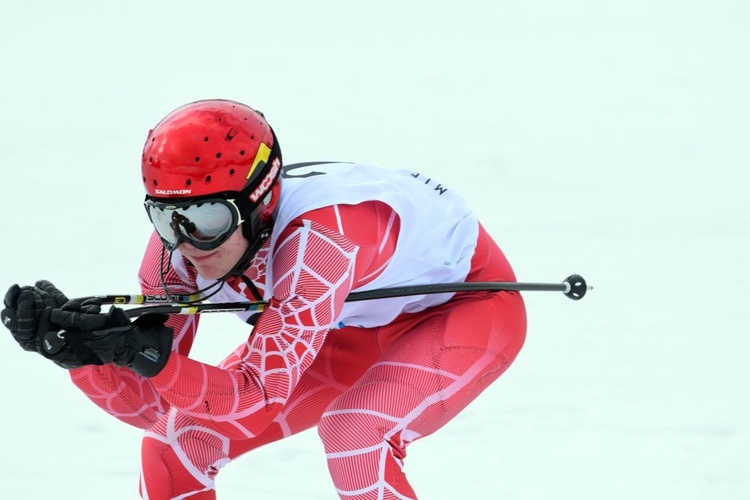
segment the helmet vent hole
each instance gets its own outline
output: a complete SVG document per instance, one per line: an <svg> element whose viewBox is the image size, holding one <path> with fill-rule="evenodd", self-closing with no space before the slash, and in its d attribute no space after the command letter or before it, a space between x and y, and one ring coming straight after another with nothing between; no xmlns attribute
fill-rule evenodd
<svg viewBox="0 0 750 500"><path fill-rule="evenodd" d="M254 135L250 135L250 139L251 141L254 140Z"/></svg>
<svg viewBox="0 0 750 500"><path fill-rule="evenodd" d="M146 177L144 176L142 177L144 184L146 181Z"/></svg>
<svg viewBox="0 0 750 500"><path fill-rule="evenodd" d="M216 157L217 159L221 158L222 154L223 153L219 152L217 154L216 152Z"/></svg>
<svg viewBox="0 0 750 500"><path fill-rule="evenodd" d="M243 150L242 150L238 153L242 156L246 155L245 154L245 151Z"/></svg>
<svg viewBox="0 0 750 500"><path fill-rule="evenodd" d="M205 182L208 183L212 182L211 181L211 175L207 175L205 178Z"/></svg>
<svg viewBox="0 0 750 500"><path fill-rule="evenodd" d="M197 164L200 160L200 157L196 156L194 160Z"/></svg>
<svg viewBox="0 0 750 500"><path fill-rule="evenodd" d="M209 141L209 137L207 136L205 137L204 138L204 142L208 142Z"/></svg>
<svg viewBox="0 0 750 500"><path fill-rule="evenodd" d="M156 179L153 180L153 185L156 186L158 185L158 183Z"/></svg>
<svg viewBox="0 0 750 500"><path fill-rule="evenodd" d="M187 179L186 181L186 185L189 186L190 186L192 182L191 179Z"/></svg>
<svg viewBox="0 0 750 500"><path fill-rule="evenodd" d="M229 174L231 176L235 174L235 169L230 169Z"/></svg>

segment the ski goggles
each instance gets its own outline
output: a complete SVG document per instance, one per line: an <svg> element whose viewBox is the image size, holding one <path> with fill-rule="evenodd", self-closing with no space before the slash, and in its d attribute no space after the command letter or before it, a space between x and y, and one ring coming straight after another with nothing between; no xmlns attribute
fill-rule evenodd
<svg viewBox="0 0 750 500"><path fill-rule="evenodd" d="M147 198L144 204L149 217L154 227L168 250L172 251L182 242L186 242L201 250L213 250L225 242L242 222L239 209L233 199L215 198L194 200L161 202L153 199Z"/></svg>

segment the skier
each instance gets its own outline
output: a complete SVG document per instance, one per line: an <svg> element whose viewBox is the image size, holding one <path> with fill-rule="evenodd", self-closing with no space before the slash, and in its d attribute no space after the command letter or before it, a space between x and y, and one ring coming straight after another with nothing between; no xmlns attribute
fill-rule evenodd
<svg viewBox="0 0 750 500"><path fill-rule="evenodd" d="M255 448L317 426L336 491L341 499L417 498L402 470L408 446L446 425L509 367L525 342L526 314L519 292L467 292L411 296L344 303L349 292L408 285L461 281L516 281L510 264L461 197L449 188L424 175L347 163L283 164L278 140L262 114L243 104L226 100L205 100L187 104L166 115L148 135L142 154L142 180L147 193L145 207L155 230L147 246L139 274L143 295L173 295L183 302L199 298L219 302L268 300L266 310L236 314L250 325L248 338L215 367L189 357L200 316L144 314L132 322L119 307L102 314L100 300L70 300L49 281L40 280L33 286L12 286L6 294L1 319L24 349L37 352L68 370L74 384L107 413L144 430L140 494L151 500L178 498L216 499L215 476L224 465ZM65 340L62 348L50 349L49 334Z"/></svg>

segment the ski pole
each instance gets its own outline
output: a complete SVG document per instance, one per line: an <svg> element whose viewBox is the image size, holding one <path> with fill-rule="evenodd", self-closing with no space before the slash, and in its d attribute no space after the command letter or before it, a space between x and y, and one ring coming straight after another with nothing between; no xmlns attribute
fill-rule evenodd
<svg viewBox="0 0 750 500"><path fill-rule="evenodd" d="M560 283L481 282L457 282L384 288L350 293L344 302L353 302L406 296L477 291L559 291L572 300L580 300L592 287L588 286L584 278L577 274L573 274ZM101 304L128 305L155 304L124 310L128 317L133 318L146 313L179 314L185 315L206 313L263 311L269 302L261 301L228 302L218 303L201 303L199 295L178 295L174 296L160 295L102 295L89 297L91 299L97 299ZM64 331L48 333L44 340L44 348L51 354L58 352L65 344L63 335Z"/></svg>
<svg viewBox="0 0 750 500"><path fill-rule="evenodd" d="M350 293L344 301L349 302L407 296L475 291L559 291L572 300L580 300L590 288L583 277L574 273L561 283L482 282L456 282L384 288ZM263 310L269 303L262 301L254 301L211 303L201 303L199 295L108 295L91 297L99 300L101 304L128 305L154 304L125 310L128 317L135 317L148 312L168 314L197 314L205 312L238 312Z"/></svg>

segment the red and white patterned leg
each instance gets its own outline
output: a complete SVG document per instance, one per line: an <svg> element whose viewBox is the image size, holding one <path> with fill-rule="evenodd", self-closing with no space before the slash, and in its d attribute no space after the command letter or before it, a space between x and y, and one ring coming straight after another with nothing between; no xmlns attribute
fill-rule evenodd
<svg viewBox="0 0 750 500"><path fill-rule="evenodd" d="M333 402L321 418L319 433L325 447L330 472L340 498L350 500L400 500L417 498L402 470L407 447L411 442L433 433L453 418L505 371L515 358L524 341L526 325L523 303L519 295L503 293L456 300L381 329L381 339L397 339L358 382Z"/></svg>
<svg viewBox="0 0 750 500"><path fill-rule="evenodd" d="M199 500L212 500L216 498L214 487L214 477L222 466L229 462L229 451L230 439L198 423L173 409L152 429L145 433L142 443L142 465L140 489L142 498L150 500L184 499Z"/></svg>

